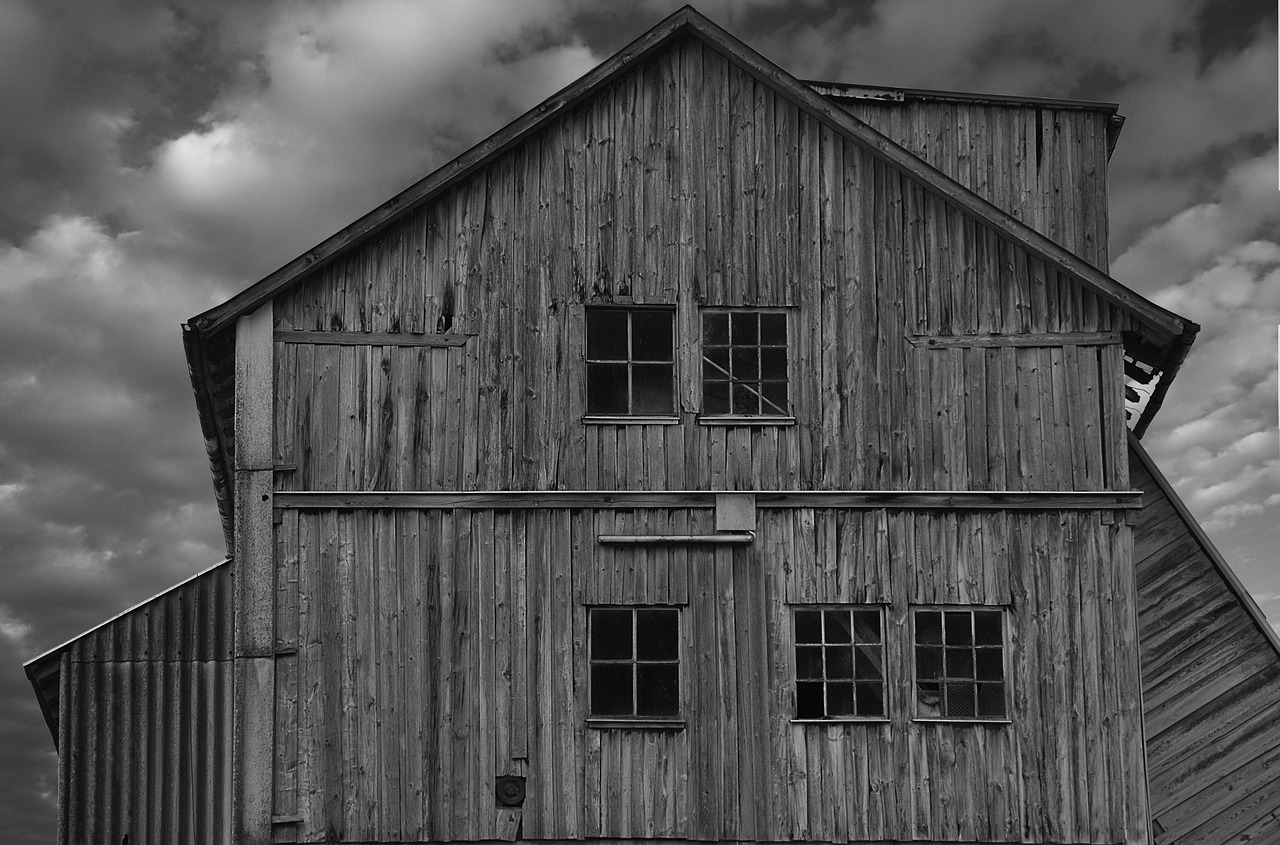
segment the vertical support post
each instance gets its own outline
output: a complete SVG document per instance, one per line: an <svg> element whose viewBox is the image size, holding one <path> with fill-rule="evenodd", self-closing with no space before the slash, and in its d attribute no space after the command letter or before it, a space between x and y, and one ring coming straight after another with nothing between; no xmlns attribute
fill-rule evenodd
<svg viewBox="0 0 1280 845"><path fill-rule="evenodd" d="M233 840L240 845L257 845L271 842L271 812L274 742L274 667L273 644L274 557L272 488L274 379L272 303L268 303L236 322L235 399L235 538L233 572L235 585L234 640L234 731L232 772Z"/></svg>

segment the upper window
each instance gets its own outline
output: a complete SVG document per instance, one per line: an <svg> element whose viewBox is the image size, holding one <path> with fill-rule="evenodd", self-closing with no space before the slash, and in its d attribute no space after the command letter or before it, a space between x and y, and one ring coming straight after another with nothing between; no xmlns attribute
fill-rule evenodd
<svg viewBox="0 0 1280 845"><path fill-rule="evenodd" d="M860 717L881 718L885 717L884 648L880 610L876 608L823 608L819 609L797 609L794 613L796 664L796 718L803 719L855 718Z"/></svg>
<svg viewBox="0 0 1280 845"><path fill-rule="evenodd" d="M674 311L670 309L648 308L587 308L586 312L587 414L605 416L674 415Z"/></svg>
<svg viewBox="0 0 1280 845"><path fill-rule="evenodd" d="M1007 714L1006 699L1004 628L1004 612L999 609L917 609L914 614L917 713L918 717L968 720L1005 719Z"/></svg>
<svg viewBox="0 0 1280 845"><path fill-rule="evenodd" d="M676 717L679 713L679 654L678 609L668 607L595 607L589 613L590 712L592 717L635 718Z"/></svg>
<svg viewBox="0 0 1280 845"><path fill-rule="evenodd" d="M787 316L785 312L748 309L704 310L702 316L702 355L703 414L711 416L788 416Z"/></svg>

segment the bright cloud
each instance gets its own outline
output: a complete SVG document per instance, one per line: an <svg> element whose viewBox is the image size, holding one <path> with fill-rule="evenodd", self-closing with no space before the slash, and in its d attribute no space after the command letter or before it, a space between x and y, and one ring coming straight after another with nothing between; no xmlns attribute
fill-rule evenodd
<svg viewBox="0 0 1280 845"><path fill-rule="evenodd" d="M1122 282L1138 278L1160 278L1167 286L1154 297L1161 304L1202 324L1201 333L1148 437L1148 447L1210 532L1223 532L1249 520L1268 521L1271 526L1280 515L1280 427L1277 423L1277 328L1280 324L1280 241L1256 236L1266 230L1272 239L1280 228L1280 204L1275 201L1276 155L1276 150L1243 162L1226 175L1216 199L1188 209L1149 231L1115 262L1113 272Z"/></svg>
<svg viewBox="0 0 1280 845"><path fill-rule="evenodd" d="M24 621L17 616L12 609L4 605L0 605L0 636L9 640L19 648L29 648L28 637L32 630L31 624Z"/></svg>
<svg viewBox="0 0 1280 845"><path fill-rule="evenodd" d="M282 6L265 27L256 62L218 100L199 125L157 149L154 167L134 179L140 204L135 216L151 227L167 229L211 263L245 273L245 284L275 268L421 177L594 66L599 59L557 25L563 15L561 4L544 2L475 3L456 0L427 4L402 0Z"/></svg>

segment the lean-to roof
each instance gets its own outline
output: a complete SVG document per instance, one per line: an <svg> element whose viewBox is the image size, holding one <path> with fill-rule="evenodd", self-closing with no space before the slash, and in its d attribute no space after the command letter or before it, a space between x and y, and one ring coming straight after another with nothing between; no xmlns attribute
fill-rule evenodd
<svg viewBox="0 0 1280 845"><path fill-rule="evenodd" d="M59 735L59 705L61 669L64 657L83 662L127 662L172 659L203 660L229 659L231 655L231 560L227 559L140 602L86 631L24 663L24 670L32 685L56 747Z"/></svg>

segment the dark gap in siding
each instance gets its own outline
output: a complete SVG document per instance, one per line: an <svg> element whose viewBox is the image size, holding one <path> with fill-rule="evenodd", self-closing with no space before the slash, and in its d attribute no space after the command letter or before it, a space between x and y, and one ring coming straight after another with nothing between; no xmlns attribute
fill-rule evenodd
<svg viewBox="0 0 1280 845"><path fill-rule="evenodd" d="M1037 171L1040 169L1043 151L1043 110L1037 107L1036 112L1036 120L1035 159Z"/></svg>

